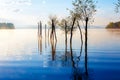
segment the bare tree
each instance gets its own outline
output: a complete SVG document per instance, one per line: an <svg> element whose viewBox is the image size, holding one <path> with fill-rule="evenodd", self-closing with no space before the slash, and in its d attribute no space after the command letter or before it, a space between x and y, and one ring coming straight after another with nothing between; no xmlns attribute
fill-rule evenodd
<svg viewBox="0 0 120 80"><path fill-rule="evenodd" d="M65 19L62 19L61 21L60 20L58 25L60 26L61 30L65 31L65 27L66 27L66 32L67 32L67 34L70 33L71 30L71 27L73 22L73 19L70 16L65 18ZM75 27L74 27L74 30L75 30ZM65 23L67 24L65 25ZM66 26L66 25L68 25ZM75 24L74 25L75 25Z"/></svg>
<svg viewBox="0 0 120 80"><path fill-rule="evenodd" d="M120 0L118 0L115 4L115 9L116 13L118 13L120 9Z"/></svg>
<svg viewBox="0 0 120 80"><path fill-rule="evenodd" d="M61 29L65 31L65 37L70 31L70 43L72 46L72 43L73 31L77 28L75 27L76 23L76 17L71 16L73 17L70 16L65 19L62 19L59 24L59 25L61 28Z"/></svg>
<svg viewBox="0 0 120 80"><path fill-rule="evenodd" d="M51 32L50 37L52 40L52 36L54 40L54 36L56 41L57 41L56 31L56 27L58 23L57 16L49 16L50 22L49 20L48 24L51 25L51 30L52 28Z"/></svg>
<svg viewBox="0 0 120 80"><path fill-rule="evenodd" d="M88 40L88 26L89 22L93 17L93 16L96 11L96 6L94 1L92 0L76 0L74 1L73 2L74 10L72 12L76 14L76 12L79 16L80 14L80 20L83 21L84 25L85 23L85 63L86 63L87 63L87 54L88 50L87 52L88 48L87 46ZM86 69L86 75L87 73L88 75L87 68ZM86 65L84 66L87 67L87 65L88 64L84 64Z"/></svg>

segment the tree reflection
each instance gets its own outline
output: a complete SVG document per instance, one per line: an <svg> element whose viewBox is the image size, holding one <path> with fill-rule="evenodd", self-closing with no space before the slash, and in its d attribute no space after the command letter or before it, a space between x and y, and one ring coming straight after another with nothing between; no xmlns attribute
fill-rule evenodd
<svg viewBox="0 0 120 80"><path fill-rule="evenodd" d="M45 49L47 47L46 40L46 36L47 32L46 34L47 25L45 25Z"/></svg>
<svg viewBox="0 0 120 80"><path fill-rule="evenodd" d="M49 31L50 29L48 27L48 46L49 44Z"/></svg>
<svg viewBox="0 0 120 80"><path fill-rule="evenodd" d="M72 79L75 80L80 80L85 79L86 80L88 76L88 72L87 59L87 54L85 54L85 74L83 74L82 73L80 70L79 64L82 53L83 49L83 43L82 32L78 21L77 24L80 32L81 38L81 43L80 52L79 56L76 57L74 54L76 53L74 52L73 51L72 46L72 42L70 42L70 51L71 59L71 63L73 68L73 72ZM84 75L85 77L82 76ZM66 50L66 48L64 49ZM68 51L64 51L66 52ZM67 45L66 44L66 46L67 46Z"/></svg>
<svg viewBox="0 0 120 80"><path fill-rule="evenodd" d="M120 29L107 29L105 30L109 33L108 34L118 37L120 36Z"/></svg>
<svg viewBox="0 0 120 80"><path fill-rule="evenodd" d="M42 53L42 22L40 22L42 21L38 22L38 51L41 55Z"/></svg>
<svg viewBox="0 0 120 80"><path fill-rule="evenodd" d="M71 54L70 55L71 55L72 68L73 67L73 77L72 78L73 80L82 80L82 75L80 73L82 73L80 72L80 68L78 67L78 65L75 65L79 63L79 61L75 61L75 59L74 59L73 50L72 50L72 44L70 43L70 52ZM79 57L80 58L80 57ZM80 59L79 60L80 60Z"/></svg>
<svg viewBox="0 0 120 80"><path fill-rule="evenodd" d="M51 47L52 53L51 51L52 55L52 60L54 61L55 60L56 48L57 41L52 38L54 37L50 38Z"/></svg>
<svg viewBox="0 0 120 80"><path fill-rule="evenodd" d="M38 36L38 50L41 55L42 53L42 37L40 36Z"/></svg>

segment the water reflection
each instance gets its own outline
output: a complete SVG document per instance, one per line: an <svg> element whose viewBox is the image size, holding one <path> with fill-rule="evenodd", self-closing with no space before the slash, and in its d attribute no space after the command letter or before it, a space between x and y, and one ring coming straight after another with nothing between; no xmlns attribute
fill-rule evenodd
<svg viewBox="0 0 120 80"><path fill-rule="evenodd" d="M70 44L70 49L71 57L71 61L73 69L73 75L72 80L82 80L82 75L80 73L80 67L79 69L78 65L75 65L79 63L79 61L74 61L74 57L72 48L72 44ZM79 60L80 60L80 59L79 58Z"/></svg>
<svg viewBox="0 0 120 80"><path fill-rule="evenodd" d="M49 37L50 39L49 34L49 27L48 29L48 34L47 32L48 36L47 34L48 39L47 37L48 41L48 47L49 45Z"/></svg>
<svg viewBox="0 0 120 80"><path fill-rule="evenodd" d="M105 31L110 32L108 33L114 36L120 36L120 29L108 29Z"/></svg>
<svg viewBox="0 0 120 80"><path fill-rule="evenodd" d="M88 62L87 58L87 54L86 53L84 58L85 62L85 65L84 63L85 67L85 71L83 73L80 69L80 63L79 65L81 58L81 56L83 52L82 53L83 49L83 41L81 40L79 52L80 52L78 56L77 54L76 56L76 51L73 50L73 46L72 43L68 43L67 37L66 34L64 40L65 38L65 47L64 51L60 51L65 54L61 56L63 57L60 59L63 59L59 61L58 57L59 59L58 55L61 55L58 50L56 52L57 42L54 38L54 37L49 38L49 29L48 32L48 44L50 39L50 48L52 61L54 61L58 62L59 66L61 62L65 63L60 66L64 67L62 66L67 67L71 67L72 69L72 74L71 79L74 80L84 80L82 79L86 80L88 76L88 71L87 67L88 69L87 62ZM42 37L40 36L38 36L38 48L40 52L41 55L42 52ZM46 39L46 30L45 33L45 47L48 48L46 44L47 40ZM49 67L52 65L50 64L48 67ZM47 63L51 63L53 62L49 62ZM69 46L67 45L70 44ZM67 48L70 47L69 49ZM78 54L78 50L77 53Z"/></svg>
<svg viewBox="0 0 120 80"><path fill-rule="evenodd" d="M42 37L40 36L38 36L38 51L41 55L42 53Z"/></svg>
<svg viewBox="0 0 120 80"><path fill-rule="evenodd" d="M45 48L47 48L47 44L46 41L47 43L46 39L47 33L46 34L47 25L45 25Z"/></svg>
<svg viewBox="0 0 120 80"><path fill-rule="evenodd" d="M40 80L72 80L70 79L77 80L120 80L119 74L120 74L120 48L120 36L116 34L120 34L120 32L113 30L114 34L110 31L102 30L98 30L90 29L89 32L89 45L88 49L89 49L87 57L84 57L83 51L80 56L80 41L79 36L77 31L73 38L73 44L70 50L69 42L65 47L64 35L61 34L60 31L56 31L58 36L58 41L56 42L50 41L51 46L47 46L47 49L44 49L44 40L44 35L42 39L40 38L42 37L36 37L37 33L37 30L23 30L19 29L21 30L17 30L11 31L13 30L8 31L8 30L5 31L1 30L0 33L0 60L0 80L7 80L11 78L7 76L13 76L15 80L19 80L24 75L24 80L25 79L27 80L25 77L29 77L29 80L35 79L36 78ZM39 56L38 52L38 48L41 53L45 52L44 53L44 54ZM7 79L1 79L1 77L5 77ZM87 77L86 72L89 74ZM51 60L51 57L53 57L53 60ZM86 68L87 71L85 71L85 66ZM68 39L69 41L69 36L68 35ZM30 78L33 76L33 78L31 79ZM16 75L16 77L14 76L12 75ZM86 59L90 58L89 59L89 60ZM112 33L113 35L110 34ZM49 38L48 39L50 42ZM92 69L93 71L90 70ZM93 79L90 78L92 77Z"/></svg>
<svg viewBox="0 0 120 80"><path fill-rule="evenodd" d="M51 46L51 50L52 58L53 62L55 60L56 48L57 41L52 38L50 40Z"/></svg>

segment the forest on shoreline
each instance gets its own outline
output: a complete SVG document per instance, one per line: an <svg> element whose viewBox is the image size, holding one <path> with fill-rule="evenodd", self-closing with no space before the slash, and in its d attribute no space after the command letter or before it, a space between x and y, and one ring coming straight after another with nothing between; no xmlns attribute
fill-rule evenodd
<svg viewBox="0 0 120 80"><path fill-rule="evenodd" d="M15 29L15 27L13 23L0 23L0 29Z"/></svg>

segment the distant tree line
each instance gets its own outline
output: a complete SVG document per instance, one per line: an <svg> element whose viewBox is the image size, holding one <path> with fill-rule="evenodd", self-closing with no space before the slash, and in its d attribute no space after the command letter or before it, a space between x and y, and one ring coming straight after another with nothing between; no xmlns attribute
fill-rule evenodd
<svg viewBox="0 0 120 80"><path fill-rule="evenodd" d="M113 23L115 22L111 22L106 26L106 30L107 29L115 28L113 29L117 28L116 29L120 28L120 22L117 22Z"/></svg>
<svg viewBox="0 0 120 80"><path fill-rule="evenodd" d="M0 29L15 29L15 27L13 23L0 23Z"/></svg>

